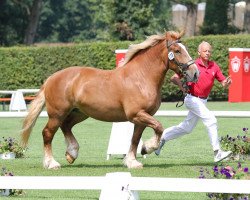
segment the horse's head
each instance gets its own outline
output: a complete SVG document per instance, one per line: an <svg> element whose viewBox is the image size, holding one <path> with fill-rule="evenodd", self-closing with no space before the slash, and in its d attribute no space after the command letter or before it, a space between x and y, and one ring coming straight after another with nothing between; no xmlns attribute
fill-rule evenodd
<svg viewBox="0 0 250 200"><path fill-rule="evenodd" d="M167 32L166 35L166 43L168 51L168 68L172 70L179 75L184 77L187 82L195 82L197 81L199 76L199 72L198 68L195 63L190 56L185 46L181 43L180 39L184 32L179 33L173 32Z"/></svg>

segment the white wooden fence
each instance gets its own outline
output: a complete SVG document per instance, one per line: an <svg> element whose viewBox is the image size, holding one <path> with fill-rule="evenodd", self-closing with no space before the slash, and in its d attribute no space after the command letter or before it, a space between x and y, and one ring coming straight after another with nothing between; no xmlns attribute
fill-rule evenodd
<svg viewBox="0 0 250 200"><path fill-rule="evenodd" d="M146 177L131 177L128 183L130 190L153 191L163 191L186 192L204 192L227 193L235 193L250 194L250 180L228 179L211 179L177 178L168 178ZM101 190L106 183L105 176L39 176L0 176L0 189L31 189L54 190L60 189L67 190ZM120 178L120 174L117 172L117 178Z"/></svg>
<svg viewBox="0 0 250 200"><path fill-rule="evenodd" d="M250 180L217 179L179 178L168 178L146 177L131 177L130 172L116 172L107 174L106 177L98 176L89 177L85 176L78 176L74 177L70 176L0 176L0 189L26 189L49 190L101 190L101 194L100 199L117 199L118 195L125 187L127 191L163 191L182 192L225 193L229 193L250 194Z"/></svg>
<svg viewBox="0 0 250 200"><path fill-rule="evenodd" d="M249 118L250 116L250 111L212 111L216 117L228 117L232 118L234 117L245 118ZM185 111L167 110L160 110L156 112L154 116L165 116L170 117L172 116L177 117L186 116L188 112L189 111ZM7 111L9 112L0 112L0 117L24 117L27 115L27 111L19 112L13 112ZM42 111L44 112L41 112L40 117L46 117L48 116L46 111Z"/></svg>

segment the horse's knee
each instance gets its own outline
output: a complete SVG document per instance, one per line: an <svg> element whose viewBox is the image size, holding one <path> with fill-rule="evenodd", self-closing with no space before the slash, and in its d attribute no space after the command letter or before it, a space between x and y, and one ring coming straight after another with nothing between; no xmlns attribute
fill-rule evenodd
<svg viewBox="0 0 250 200"><path fill-rule="evenodd" d="M161 123L159 121L155 127L155 131L156 135L160 135L161 136L164 130L164 129Z"/></svg>

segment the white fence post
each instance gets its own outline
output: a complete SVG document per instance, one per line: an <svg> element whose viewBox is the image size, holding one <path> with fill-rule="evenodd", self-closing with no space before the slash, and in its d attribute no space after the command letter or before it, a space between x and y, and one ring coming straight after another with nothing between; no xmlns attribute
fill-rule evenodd
<svg viewBox="0 0 250 200"><path fill-rule="evenodd" d="M132 191L129 189L129 185L131 177L131 174L128 172L118 172L114 173L108 173L106 174L104 187L102 188L99 200L139 200L139 196L137 192L136 191Z"/></svg>
<svg viewBox="0 0 250 200"><path fill-rule="evenodd" d="M107 159L108 161L113 153L113 155L117 154L120 154L125 156L128 153L131 142L131 140L134 130L134 124L130 122L114 122L112 126L109 143L107 153ZM140 153L141 151L142 144L143 144L141 139L140 142L138 146L137 153Z"/></svg>

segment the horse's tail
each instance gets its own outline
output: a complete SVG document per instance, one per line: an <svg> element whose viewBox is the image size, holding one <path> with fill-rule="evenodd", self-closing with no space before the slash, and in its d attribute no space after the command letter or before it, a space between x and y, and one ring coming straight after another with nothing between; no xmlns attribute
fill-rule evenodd
<svg viewBox="0 0 250 200"><path fill-rule="evenodd" d="M31 103L29 108L28 113L23 122L23 126L21 132L21 136L22 146L25 147L27 146L28 140L30 136L32 130L34 126L39 115L43 109L45 105L45 101L44 86L42 86L39 92L36 97Z"/></svg>

